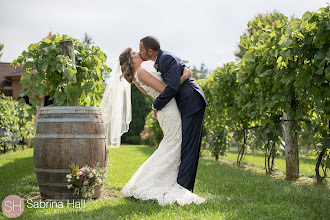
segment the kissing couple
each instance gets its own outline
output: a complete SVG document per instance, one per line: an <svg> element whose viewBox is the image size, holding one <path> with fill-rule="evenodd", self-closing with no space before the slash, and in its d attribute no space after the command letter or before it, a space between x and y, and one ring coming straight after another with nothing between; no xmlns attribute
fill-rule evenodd
<svg viewBox="0 0 330 220"><path fill-rule="evenodd" d="M206 202L206 200L193 193L199 157L205 108L208 104L204 93L192 77L192 73L177 56L160 49L160 41L154 36L148 36L141 39L138 53L129 47L123 51L107 85L101 104L103 118L107 131L108 144L119 148L121 135L128 130L131 119L131 110L130 83L134 83L141 92L152 97L154 101L152 106L153 114L158 120L164 136L157 149L137 171L121 191L124 196L144 200L155 200L162 206L176 203L180 205L199 204ZM156 72L149 72L141 68L142 61L154 60Z"/></svg>

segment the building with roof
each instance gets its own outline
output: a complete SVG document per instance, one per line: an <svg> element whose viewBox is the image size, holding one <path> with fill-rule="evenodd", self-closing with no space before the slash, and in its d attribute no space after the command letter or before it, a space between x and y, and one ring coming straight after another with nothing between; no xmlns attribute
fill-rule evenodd
<svg viewBox="0 0 330 220"><path fill-rule="evenodd" d="M14 68L9 64L11 63L4 62L0 62L0 93L2 93L7 96L12 96L14 100L18 100L21 98L19 95L22 90L22 86L20 83L20 76L27 72L21 67L18 67ZM48 95L47 97L41 97L42 101L41 106L46 106L50 103ZM27 97L22 97L24 98L26 103L29 104L29 98ZM46 38L51 39L52 35L50 31L48 35Z"/></svg>
<svg viewBox="0 0 330 220"><path fill-rule="evenodd" d="M14 100L18 100L20 98L19 95L22 89L22 85L20 83L20 79L21 75L27 72L20 67L17 67L16 69L10 66L10 63L0 62L0 92L6 95L7 96L12 96Z"/></svg>

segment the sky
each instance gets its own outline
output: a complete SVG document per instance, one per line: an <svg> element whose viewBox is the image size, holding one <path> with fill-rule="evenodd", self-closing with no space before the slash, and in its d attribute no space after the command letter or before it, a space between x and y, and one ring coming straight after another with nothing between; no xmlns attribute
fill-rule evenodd
<svg viewBox="0 0 330 220"><path fill-rule="evenodd" d="M66 34L74 38L83 40L85 33L92 37L94 44L107 54L107 65L112 68L118 60L120 54L126 47L132 47L138 51L140 39L148 35L154 35L160 40L162 49L173 53L183 60L187 60L189 66L200 66L203 62L207 68L211 70L227 62L235 61L234 53L240 40L240 36L246 31L248 22L254 18L258 13L272 12L276 10L289 17L293 16L300 18L307 11L317 11L320 7L325 7L330 0L203 0L199 1L191 0L87 0L58 0L54 1L44 0L0 0L0 43L4 43L3 55L0 62L11 62L15 59L32 43L38 42L50 33ZM149 71L152 65L150 60L142 66Z"/></svg>

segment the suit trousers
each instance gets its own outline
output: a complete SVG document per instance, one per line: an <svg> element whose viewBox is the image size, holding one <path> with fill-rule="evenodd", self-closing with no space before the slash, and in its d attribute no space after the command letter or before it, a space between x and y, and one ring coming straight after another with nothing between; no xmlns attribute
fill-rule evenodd
<svg viewBox="0 0 330 220"><path fill-rule="evenodd" d="M182 119L182 140L181 157L181 161L179 169L177 181L180 185L189 190L193 192L197 170L201 144L202 132L204 119L205 107L199 111L191 116L187 118Z"/></svg>

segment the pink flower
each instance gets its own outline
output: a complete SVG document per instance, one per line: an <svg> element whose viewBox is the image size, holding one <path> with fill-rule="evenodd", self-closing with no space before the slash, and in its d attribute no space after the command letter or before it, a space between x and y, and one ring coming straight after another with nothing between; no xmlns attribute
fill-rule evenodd
<svg viewBox="0 0 330 220"><path fill-rule="evenodd" d="M84 171L85 170L81 169L79 171L79 175L80 179L81 177L84 173Z"/></svg>

